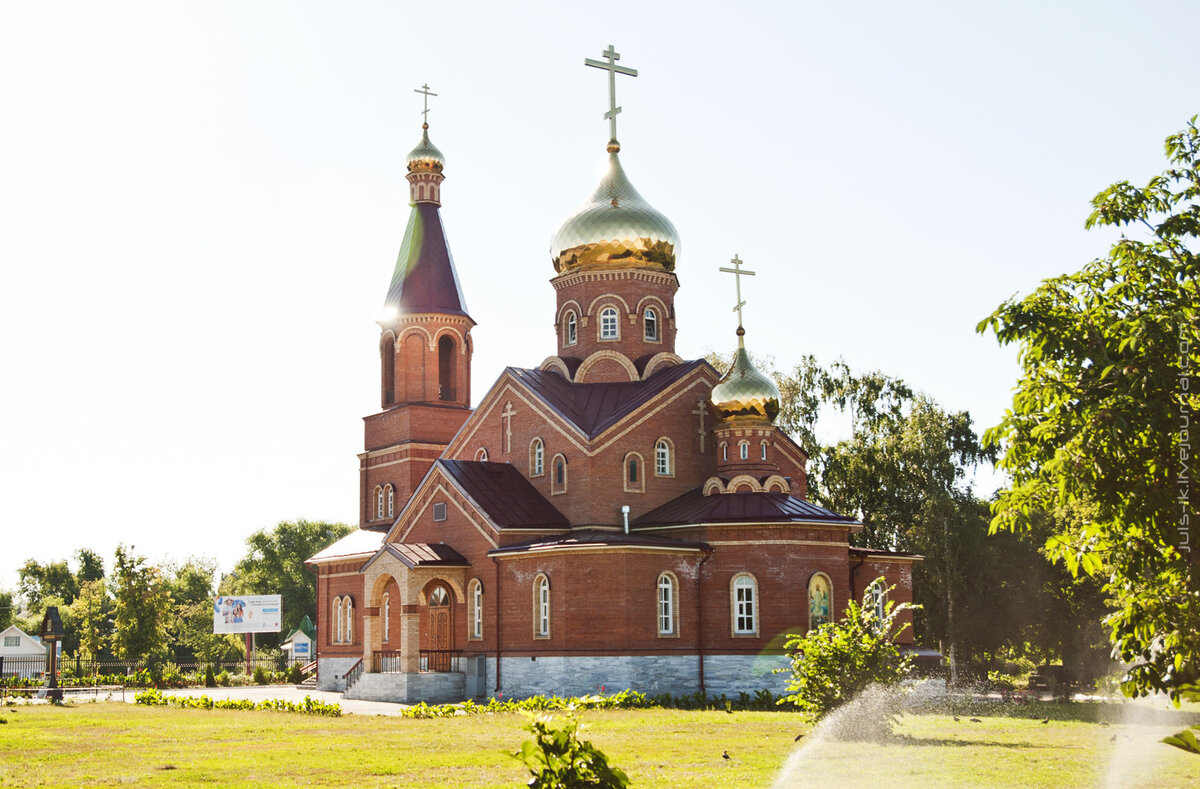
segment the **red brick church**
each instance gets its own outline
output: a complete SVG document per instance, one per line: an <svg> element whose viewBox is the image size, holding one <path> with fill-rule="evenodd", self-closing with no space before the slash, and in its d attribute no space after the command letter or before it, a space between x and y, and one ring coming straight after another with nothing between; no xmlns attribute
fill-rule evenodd
<svg viewBox="0 0 1200 789"><path fill-rule="evenodd" d="M622 168L616 136L615 74L633 74L610 48L594 66L610 71L608 169L591 198L554 233L551 251L555 351L535 369L507 367L473 410L471 404L472 321L439 215L445 159L425 132L407 160L412 210L380 319L380 411L365 418L365 451L360 454L360 529L308 560L318 577L318 686L361 698L439 701L486 695L572 694L629 688L652 692L719 694L782 687L783 639L828 620L882 575L897 601L911 601L912 555L854 548L847 540L859 523L806 501L805 450L774 424L781 395L771 379L752 367L739 324L735 362L724 377L705 360L685 361L675 353L678 236L671 222L641 197ZM740 321L742 262L734 258Z"/></svg>

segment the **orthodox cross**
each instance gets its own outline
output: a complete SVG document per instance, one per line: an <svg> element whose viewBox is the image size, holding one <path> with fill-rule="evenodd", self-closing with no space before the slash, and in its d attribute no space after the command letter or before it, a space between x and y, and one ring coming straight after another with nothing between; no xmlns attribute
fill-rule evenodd
<svg viewBox="0 0 1200 789"><path fill-rule="evenodd" d="M505 453L511 452L511 419L515 414L511 401L507 401L503 412L500 414L505 423L505 430L504 434L505 440Z"/></svg>
<svg viewBox="0 0 1200 789"><path fill-rule="evenodd" d="M735 253L735 257L730 261L734 268L720 267L719 271L734 274L736 287L737 303L733 310L738 313L738 324L740 328L743 324L742 315L742 308L747 303L742 298L740 292L740 277L744 275L747 276L754 276L755 272L747 270L741 268L743 263Z"/></svg>
<svg viewBox="0 0 1200 789"><path fill-rule="evenodd" d="M423 102L424 105L422 113L423 117L423 122L427 124L427 115L429 111L428 104L428 96L436 96L439 95L430 91L428 84L423 84L422 88L418 89L414 89L414 92L421 93L424 95Z"/></svg>
<svg viewBox="0 0 1200 789"><path fill-rule="evenodd" d="M610 107L609 111L605 113L604 117L610 120L610 136L612 141L616 141L617 137L616 124L616 116L623 110L616 105L615 90L615 75L618 73L636 77L638 72L634 69L616 65L616 61L620 59L620 55L615 50L611 43L602 55L609 62L603 62L585 58L585 65L609 71Z"/></svg>
<svg viewBox="0 0 1200 789"><path fill-rule="evenodd" d="M706 435L705 426L705 417L707 413L706 401L698 400L696 409L691 412L699 415L699 428L698 430L700 449L701 454L705 451L705 439Z"/></svg>

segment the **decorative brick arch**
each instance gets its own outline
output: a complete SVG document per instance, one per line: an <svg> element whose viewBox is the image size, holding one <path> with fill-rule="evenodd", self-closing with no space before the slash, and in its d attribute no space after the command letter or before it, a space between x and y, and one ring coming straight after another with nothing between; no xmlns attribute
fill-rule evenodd
<svg viewBox="0 0 1200 789"><path fill-rule="evenodd" d="M619 302L624 309L625 314L631 314L628 303L625 299L615 293L609 292L596 297L589 304L586 314L590 316L596 314L598 309L606 306L605 301Z"/></svg>
<svg viewBox="0 0 1200 789"><path fill-rule="evenodd" d="M406 337L411 333L415 333L424 335L427 344L431 350L435 350L435 341L427 329L419 325L409 325L402 330L396 339L397 345L401 344Z"/></svg>
<svg viewBox="0 0 1200 789"><path fill-rule="evenodd" d="M675 366L683 364L684 360L679 356L671 352L661 352L651 357L645 368L642 379L646 379L658 369L664 366Z"/></svg>
<svg viewBox="0 0 1200 789"><path fill-rule="evenodd" d="M542 371L552 371L557 372L569 381L572 379L569 369L560 357L556 356L549 356L539 365L538 369Z"/></svg>
<svg viewBox="0 0 1200 789"><path fill-rule="evenodd" d="M640 299L636 306L636 314L642 314L646 306L656 306L661 310L662 318L664 322L669 318L669 309L667 303L659 297L654 295L648 295Z"/></svg>
<svg viewBox="0 0 1200 789"><path fill-rule="evenodd" d="M447 326L443 326L437 330L430 341L435 347L439 338L444 334L452 334L458 341L460 355L465 355L467 351L465 336L455 327Z"/></svg>
<svg viewBox="0 0 1200 789"><path fill-rule="evenodd" d="M444 585L450 589L453 597L452 606L466 601L466 591L462 582L446 575L439 575L432 578L421 587L418 593L418 604L424 606L428 605L428 595L435 586Z"/></svg>
<svg viewBox="0 0 1200 789"><path fill-rule="evenodd" d="M717 495L725 493L725 486L719 477L711 477L706 482L703 489L703 495L708 496L713 495Z"/></svg>
<svg viewBox="0 0 1200 789"><path fill-rule="evenodd" d="M578 369L574 378L575 382L586 382L586 375L596 364L603 360L610 360L614 361L629 374L629 381L638 381L640 378L634 365L625 355L615 351L607 350L599 350L589 355L582 363Z"/></svg>
<svg viewBox="0 0 1200 789"><path fill-rule="evenodd" d="M763 492L763 487L755 477L745 474L735 476L727 485L726 490L727 493L735 493L744 486L749 488L749 492Z"/></svg>
<svg viewBox="0 0 1200 789"><path fill-rule="evenodd" d="M786 479L780 475L776 474L772 474L766 480L761 487L767 492L774 492L787 493L790 491L790 487Z"/></svg>
<svg viewBox="0 0 1200 789"><path fill-rule="evenodd" d="M578 301L571 299L562 304L556 317L556 323L561 323L569 311L574 311L577 317L582 317L585 313Z"/></svg>

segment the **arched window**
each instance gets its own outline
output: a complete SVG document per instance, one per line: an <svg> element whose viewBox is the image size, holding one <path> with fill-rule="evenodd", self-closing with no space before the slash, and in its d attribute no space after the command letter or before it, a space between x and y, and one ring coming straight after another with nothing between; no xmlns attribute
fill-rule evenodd
<svg viewBox="0 0 1200 789"><path fill-rule="evenodd" d="M652 308L646 308L644 312L644 339L650 341L656 341L659 339L658 332L658 319L656 311Z"/></svg>
<svg viewBox="0 0 1200 789"><path fill-rule="evenodd" d="M386 511L389 518L394 517L395 495L394 487L390 484L386 486Z"/></svg>
<svg viewBox="0 0 1200 789"><path fill-rule="evenodd" d="M726 442L721 442L720 445L721 453L723 462L728 460L728 446Z"/></svg>
<svg viewBox="0 0 1200 789"><path fill-rule="evenodd" d="M481 448L477 449L476 458L477 461L483 462L488 460L488 453L486 448Z"/></svg>
<svg viewBox="0 0 1200 789"><path fill-rule="evenodd" d="M353 643L354 639L353 602L353 597L345 597L345 636L344 641L347 643Z"/></svg>
<svg viewBox="0 0 1200 789"><path fill-rule="evenodd" d="M385 495L382 487L375 487L375 494L376 503L375 510L375 519L381 519L385 517Z"/></svg>
<svg viewBox="0 0 1200 789"><path fill-rule="evenodd" d="M454 340L448 335L442 335L438 341L439 400L446 401L452 401L456 399L456 372L455 347Z"/></svg>
<svg viewBox="0 0 1200 789"><path fill-rule="evenodd" d="M569 346L577 343L577 321L575 313L572 311L567 313L566 328L564 344Z"/></svg>
<svg viewBox="0 0 1200 789"><path fill-rule="evenodd" d="M539 638L548 638L550 634L550 586L548 578L545 574L538 574L534 582L534 637Z"/></svg>
<svg viewBox="0 0 1200 789"><path fill-rule="evenodd" d="M552 494L561 494L566 492L567 484L567 462L565 456L560 453L555 455L552 461L552 472L553 476L551 490Z"/></svg>
<svg viewBox="0 0 1200 789"><path fill-rule="evenodd" d="M665 572L658 577L657 586L657 608L658 632L660 636L677 635L677 605L676 582L672 574Z"/></svg>
<svg viewBox="0 0 1200 789"><path fill-rule="evenodd" d="M643 492L644 488L644 477L642 465L642 459L639 453L631 452L625 456L624 463L623 477L624 481L624 490L627 492Z"/></svg>
<svg viewBox="0 0 1200 789"><path fill-rule="evenodd" d="M389 334L381 342L380 350L381 358L381 370L383 395L382 399L384 405L390 405L396 401L395 390L395 363L396 351L393 337Z"/></svg>
<svg viewBox="0 0 1200 789"><path fill-rule="evenodd" d="M749 441L740 441L739 444L739 455L741 460L747 460L749 455Z"/></svg>
<svg viewBox="0 0 1200 789"><path fill-rule="evenodd" d="M606 307L600 311L600 340L615 340L619 338L618 314L616 309L612 307Z"/></svg>
<svg viewBox="0 0 1200 789"><path fill-rule="evenodd" d="M757 584L755 578L747 573L741 573L734 577L731 584L731 596L733 620L733 634L738 635L756 635L758 631L757 610Z"/></svg>
<svg viewBox="0 0 1200 789"><path fill-rule="evenodd" d="M665 438L660 438L655 445L655 474L658 476L672 476L672 455L670 442Z"/></svg>
<svg viewBox="0 0 1200 789"><path fill-rule="evenodd" d="M767 460L768 452L768 444L766 440L763 440L760 445L761 449L761 460Z"/></svg>
<svg viewBox="0 0 1200 789"><path fill-rule="evenodd" d="M884 579L881 577L872 582L869 588L872 609L877 619L882 622L886 614L887 604L887 589Z"/></svg>
<svg viewBox="0 0 1200 789"><path fill-rule="evenodd" d="M483 598L482 585L480 581L476 579L473 582L469 598L471 602L471 638L476 639L481 639L483 634Z"/></svg>
<svg viewBox="0 0 1200 789"><path fill-rule="evenodd" d="M830 613L832 609L832 598L831 585L828 577L822 573L816 573L810 579L808 587L809 611L809 630L814 629L830 621Z"/></svg>
<svg viewBox="0 0 1200 789"><path fill-rule="evenodd" d="M536 438L531 442L530 449L530 477L537 477L543 475L544 471L544 444L541 438Z"/></svg>
<svg viewBox="0 0 1200 789"><path fill-rule="evenodd" d="M333 600L333 616L334 622L333 639L333 643L341 643L343 639L344 626L343 621L342 597L335 597Z"/></svg>
<svg viewBox="0 0 1200 789"><path fill-rule="evenodd" d="M382 637L382 641L386 643L390 641L390 594L384 593L382 600L383 630Z"/></svg>

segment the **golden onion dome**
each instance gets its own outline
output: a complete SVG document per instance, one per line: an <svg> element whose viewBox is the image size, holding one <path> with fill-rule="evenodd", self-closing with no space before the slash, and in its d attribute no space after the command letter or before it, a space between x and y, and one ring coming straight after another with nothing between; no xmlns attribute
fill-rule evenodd
<svg viewBox="0 0 1200 789"><path fill-rule="evenodd" d="M445 162L444 156L438 148L431 143L428 133L428 124L423 124L423 132L421 141L407 156L407 169L411 172L436 172L440 173L443 169Z"/></svg>
<svg viewBox="0 0 1200 789"><path fill-rule="evenodd" d="M646 202L630 182L621 165L617 153L618 147L610 142L609 168L590 199L561 225L551 240L551 255L555 270L561 273L586 267L656 267L669 272L674 270L679 246L678 234L670 221Z"/></svg>
<svg viewBox="0 0 1200 789"><path fill-rule="evenodd" d="M715 418L722 423L742 419L764 420L772 423L779 412L781 395L779 389L771 378L754 367L741 339L745 331L739 327L739 346L733 364L713 389L710 396L710 407Z"/></svg>

